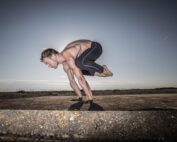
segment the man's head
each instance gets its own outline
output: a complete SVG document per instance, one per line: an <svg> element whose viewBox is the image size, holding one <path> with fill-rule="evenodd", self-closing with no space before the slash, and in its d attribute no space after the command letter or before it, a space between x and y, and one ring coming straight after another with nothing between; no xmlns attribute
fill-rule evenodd
<svg viewBox="0 0 177 142"><path fill-rule="evenodd" d="M57 60L57 55L60 53L54 49L50 48L46 48L48 49L43 50L41 54L41 58L40 59L42 63L43 61L43 63L48 65L48 67L55 68L56 69L58 65L59 64Z"/></svg>

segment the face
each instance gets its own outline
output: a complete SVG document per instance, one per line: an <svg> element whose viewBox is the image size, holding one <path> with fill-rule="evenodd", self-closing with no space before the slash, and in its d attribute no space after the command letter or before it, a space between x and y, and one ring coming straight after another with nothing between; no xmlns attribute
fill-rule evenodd
<svg viewBox="0 0 177 142"><path fill-rule="evenodd" d="M44 58L43 61L44 64L48 65L49 68L54 68L55 70L58 66L58 63L55 56L53 54L50 58L48 57Z"/></svg>

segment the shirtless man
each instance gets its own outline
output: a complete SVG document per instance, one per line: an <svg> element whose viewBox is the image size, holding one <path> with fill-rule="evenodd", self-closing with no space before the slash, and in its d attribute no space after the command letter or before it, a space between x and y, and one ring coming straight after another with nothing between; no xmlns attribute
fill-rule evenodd
<svg viewBox="0 0 177 142"><path fill-rule="evenodd" d="M79 101L82 101L82 95L79 87L75 80L74 76L77 78L78 82L84 91L86 95L86 100L87 104L88 102L92 103L93 101L93 97L91 89L88 83L84 77L84 75L94 76L105 77L112 76L113 74L107 67L106 65L102 65L102 66L94 62L102 53L102 46L97 42L89 40L77 40L70 43L65 47L63 51L59 52L54 49L50 48L46 49L42 51L40 60L45 64L49 66L48 67L56 69L60 63L61 64L63 65L63 68L67 75L70 82L70 85L77 95Z"/></svg>

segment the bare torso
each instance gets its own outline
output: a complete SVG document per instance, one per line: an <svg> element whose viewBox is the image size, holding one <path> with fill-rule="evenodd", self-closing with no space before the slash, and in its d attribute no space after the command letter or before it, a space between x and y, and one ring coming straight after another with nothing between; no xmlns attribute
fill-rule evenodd
<svg viewBox="0 0 177 142"><path fill-rule="evenodd" d="M85 50L91 47L91 42L93 41L87 40L77 40L75 41L74 41L68 44L62 52L63 53L65 54L66 58L69 57L73 57L75 60L75 58L80 56Z"/></svg>
<svg viewBox="0 0 177 142"><path fill-rule="evenodd" d="M70 43L65 47L61 53L64 57L66 60L67 61L63 63L63 67L65 71L68 69L73 69L78 67L75 64L75 59L81 55L84 51L91 47L91 45L92 41L90 40L77 40L75 41L74 41Z"/></svg>

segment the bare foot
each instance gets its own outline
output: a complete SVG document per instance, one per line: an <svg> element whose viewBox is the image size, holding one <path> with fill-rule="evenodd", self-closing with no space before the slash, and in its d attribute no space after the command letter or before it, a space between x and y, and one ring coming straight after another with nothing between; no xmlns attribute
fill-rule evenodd
<svg viewBox="0 0 177 142"><path fill-rule="evenodd" d="M95 71L94 76L104 77L106 76L102 73L96 72Z"/></svg>
<svg viewBox="0 0 177 142"><path fill-rule="evenodd" d="M113 74L108 68L106 65L102 65L102 66L104 69L102 73L96 72L95 71L94 76L105 77L113 76Z"/></svg>
<svg viewBox="0 0 177 142"><path fill-rule="evenodd" d="M107 76L113 76L113 74L108 68L106 65L103 65L104 70L103 73L104 74Z"/></svg>

